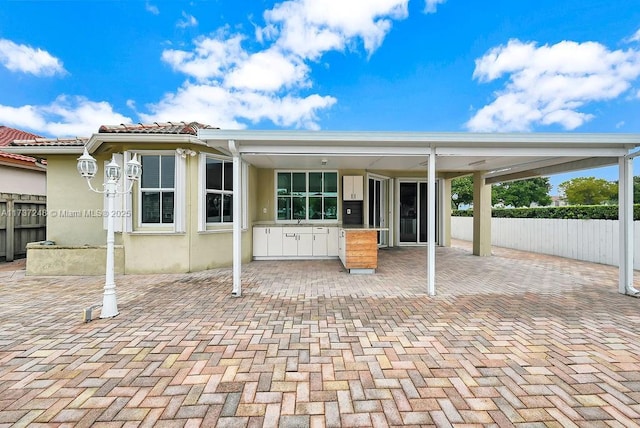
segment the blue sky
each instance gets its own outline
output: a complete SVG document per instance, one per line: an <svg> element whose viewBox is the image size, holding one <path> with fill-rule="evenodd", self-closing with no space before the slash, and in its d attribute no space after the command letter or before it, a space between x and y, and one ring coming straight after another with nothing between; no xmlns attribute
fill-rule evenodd
<svg viewBox="0 0 640 428"><path fill-rule="evenodd" d="M0 123L48 136L89 136L102 124L140 122L194 120L224 128L441 131L640 132L640 6L636 0L527 1L399 0L180 1L4 1L0 10ZM575 175L595 175L616 180L616 167L551 178L554 184Z"/></svg>

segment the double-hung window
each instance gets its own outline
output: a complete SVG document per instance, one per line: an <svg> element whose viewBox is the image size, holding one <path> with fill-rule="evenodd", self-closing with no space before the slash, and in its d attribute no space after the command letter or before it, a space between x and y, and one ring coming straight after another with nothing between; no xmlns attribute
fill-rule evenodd
<svg viewBox="0 0 640 428"><path fill-rule="evenodd" d="M292 172L278 171L276 180L277 186L277 220L337 220L337 203L338 197L337 180L338 172L328 172L324 171L316 172Z"/></svg>
<svg viewBox="0 0 640 428"><path fill-rule="evenodd" d="M207 157L206 160L205 185L206 196L205 197L205 209L206 223L229 223L233 222L233 162Z"/></svg>
<svg viewBox="0 0 640 428"><path fill-rule="evenodd" d="M175 190L175 156L173 155L141 155L140 160L143 172L140 183L140 224L145 225L153 224L168 225L174 223Z"/></svg>

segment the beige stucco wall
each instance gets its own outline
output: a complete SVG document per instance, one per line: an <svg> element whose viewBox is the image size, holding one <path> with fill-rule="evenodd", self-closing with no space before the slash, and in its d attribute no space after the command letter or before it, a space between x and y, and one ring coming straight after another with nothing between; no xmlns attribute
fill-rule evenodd
<svg viewBox="0 0 640 428"><path fill-rule="evenodd" d="M0 165L0 193L10 193L32 195L46 195L46 173L44 169L40 171L14 167L4 165Z"/></svg>
<svg viewBox="0 0 640 428"><path fill-rule="evenodd" d="M103 209L103 196L90 191L85 182L77 172L76 165L77 155L57 155L48 157L47 188L48 192L47 240L55 241L56 245L32 249L28 256L28 275L105 274L104 249L86 248L105 245L106 239L103 217L93 217L90 212ZM118 273L172 273L196 271L219 267L232 266L232 226L227 225L204 232L198 231L199 188L199 156L186 158L186 225L184 233L134 230L134 233L116 233L116 244L121 244L116 260ZM253 192L258 182L257 169L249 167L248 220L249 227L242 235L242 262L249 262L252 257L252 231L251 226L256 219L257 193ZM96 177L103 177L102 166L109 156L95 154L99 169ZM144 148L166 150L167 146L149 145ZM96 178L93 183L95 188L102 189L101 181ZM123 150L136 148L125 144L116 149ZM137 219L136 204L134 200L134 227ZM179 146L201 151L202 147ZM88 267L80 266L84 262Z"/></svg>
<svg viewBox="0 0 640 428"><path fill-rule="evenodd" d="M275 175L273 169L255 169L255 174L257 177L257 181L252 190L255 189L256 206L254 212L256 222L257 221L274 221L277 202L274 195L275 189Z"/></svg>
<svg viewBox="0 0 640 428"><path fill-rule="evenodd" d="M103 195L90 191L85 180L78 174L76 166L78 155L58 155L48 157L47 163L47 239L63 246L104 245L106 241L106 232L103 226L103 218L88 214L104 208ZM97 178L103 176L102 164L106 157L97 155L98 172L92 183L97 189L102 189L102 181Z"/></svg>
<svg viewBox="0 0 640 428"><path fill-rule="evenodd" d="M124 235L126 273L163 273L192 272L221 267L228 267L232 265L233 257L232 250L233 238L231 225L210 228L207 232L198 231L198 200L201 196L198 190L199 169L197 157L187 159L186 205L187 211L186 233L176 234L165 234L136 232ZM252 230L250 226L255 220L256 193L251 191L248 195L248 230L242 232L242 258L245 263L252 259ZM248 188L254 190L258 181L257 169L249 167Z"/></svg>
<svg viewBox="0 0 640 428"><path fill-rule="evenodd" d="M232 266L232 225L209 227L206 232L198 231L199 198L199 155L186 160L186 225L184 233L163 232L158 230L140 230L135 227L137 219L135 197L134 202L134 233L116 233L116 244L123 244L122 257L122 271L129 274L146 273L173 273L198 271L206 269ZM103 208L103 196L89 191L84 180L78 174L76 168L76 155L59 155L48 158L48 198L47 239L54 241L58 246L73 247L104 245L106 238L102 217L92 217L83 213ZM242 258L245 263L252 259L252 225L257 221L275 221L274 169L259 169L249 166L248 189L248 228L242 233ZM90 254L86 249L74 251L67 248L66 253L60 253L57 260L61 265L57 271L73 272L74 257L84 254ZM51 271L54 257L52 252L45 257L35 255L30 273L46 274ZM390 177L425 177L424 172L370 171ZM366 175L367 170L339 170L339 177L346 175ZM95 155L99 166L97 177L103 177L102 167L107 155ZM104 263L96 263L95 274L104 274ZM136 148L123 144L118 150L131 150ZM339 185L339 209L341 210L342 186ZM203 147L180 146L201 152ZM101 180L95 180L94 186L101 188ZM159 146L156 148L166 150L168 146ZM144 146L151 149L156 147Z"/></svg>
<svg viewBox="0 0 640 428"><path fill-rule="evenodd" d="M31 243L27 245L27 252L26 269L27 275L104 275L106 268L106 247L71 247L42 245L39 243ZM120 274L124 273L124 250L122 246L116 246L115 250L114 261L115 273Z"/></svg>

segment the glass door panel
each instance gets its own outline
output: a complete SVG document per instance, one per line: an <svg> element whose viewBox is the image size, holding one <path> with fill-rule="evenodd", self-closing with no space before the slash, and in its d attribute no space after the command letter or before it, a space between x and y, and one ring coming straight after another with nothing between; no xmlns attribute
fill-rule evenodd
<svg viewBox="0 0 640 428"><path fill-rule="evenodd" d="M428 215L427 202L427 183L421 182L423 183L419 183L419 242L423 243L427 243L427 233L428 229L427 220Z"/></svg>
<svg viewBox="0 0 640 428"><path fill-rule="evenodd" d="M418 208L417 204L418 198L418 187L417 183L410 183L402 182L400 186L400 242L417 242L417 224Z"/></svg>

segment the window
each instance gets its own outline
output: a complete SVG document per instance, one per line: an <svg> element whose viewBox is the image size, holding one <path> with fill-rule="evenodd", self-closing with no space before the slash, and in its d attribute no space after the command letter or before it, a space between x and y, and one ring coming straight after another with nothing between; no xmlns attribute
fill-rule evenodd
<svg viewBox="0 0 640 428"><path fill-rule="evenodd" d="M141 155L142 173L140 185L140 203L141 207L140 219L142 224L174 224L175 176L175 155Z"/></svg>
<svg viewBox="0 0 640 428"><path fill-rule="evenodd" d="M205 214L207 223L229 223L233 222L233 163L229 161L225 161L208 157L206 159L205 184Z"/></svg>
<svg viewBox="0 0 640 428"><path fill-rule="evenodd" d="M276 191L277 203L277 220L337 220L337 172L277 172L277 187Z"/></svg>

